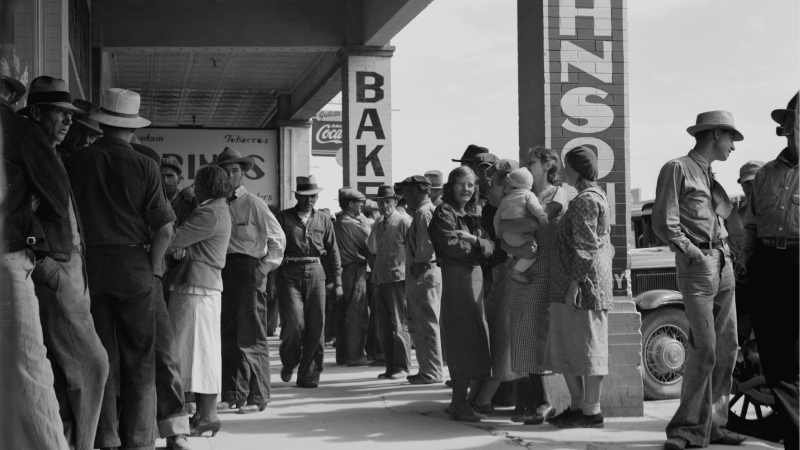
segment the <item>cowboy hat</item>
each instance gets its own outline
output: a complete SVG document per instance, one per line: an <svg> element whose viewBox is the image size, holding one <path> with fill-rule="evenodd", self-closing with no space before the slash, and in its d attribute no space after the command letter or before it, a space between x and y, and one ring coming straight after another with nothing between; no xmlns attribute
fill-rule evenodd
<svg viewBox="0 0 800 450"><path fill-rule="evenodd" d="M402 197L395 194L395 190L393 186L382 185L378 189L378 193L374 200L394 199L398 199Z"/></svg>
<svg viewBox="0 0 800 450"><path fill-rule="evenodd" d="M475 156L482 153L489 153L488 149L472 144L470 144L465 151L461 159L452 159L453 162L469 163L471 164Z"/></svg>
<svg viewBox="0 0 800 450"><path fill-rule="evenodd" d="M296 176L296 183L297 187L295 193L302 195L313 195L318 193L324 190L318 186L315 179L315 175L310 175L306 177L304 176Z"/></svg>
<svg viewBox="0 0 800 450"><path fill-rule="evenodd" d="M755 160L751 160L744 164L740 169L740 178L736 181L740 184L747 181L754 179L756 174L759 170L764 164L764 162Z"/></svg>
<svg viewBox="0 0 800 450"><path fill-rule="evenodd" d="M90 116L94 120L102 124L122 128L141 128L149 126L152 122L143 118L138 115L141 101L140 95L134 91L117 88L111 88L106 91L102 107Z"/></svg>
<svg viewBox="0 0 800 450"><path fill-rule="evenodd" d="M0 76L0 82L3 82L7 84L11 87L15 94L10 100L9 103L13 104L21 99L25 95L26 91L25 85L15 78L10 75L9 69L7 65L3 64Z"/></svg>
<svg viewBox="0 0 800 450"><path fill-rule="evenodd" d="M730 130L734 132L734 141L739 141L743 140L743 136L735 127L734 120L732 114L723 110L719 110L701 113L697 115L696 124L687 128L687 132L692 136L701 131L720 128Z"/></svg>
<svg viewBox="0 0 800 450"><path fill-rule="evenodd" d="M35 79L31 82L28 91L27 106L19 111L20 114L28 115L32 106L41 105L49 105L58 107L72 111L81 111L72 104L72 98L68 88L67 83L63 80L42 76Z"/></svg>
<svg viewBox="0 0 800 450"><path fill-rule="evenodd" d="M242 157L240 153L226 146L223 151L217 156L216 160L213 164L219 166L237 163L243 165L242 169L244 173L250 171L255 164L253 157Z"/></svg>
<svg viewBox="0 0 800 450"><path fill-rule="evenodd" d="M437 189L442 189L444 184L443 179L443 173L438 170L430 170L424 174L427 179L431 181L431 188Z"/></svg>
<svg viewBox="0 0 800 450"><path fill-rule="evenodd" d="M785 120L786 115L791 112L796 112L799 93L796 93L789 102L786 109L777 109L772 111L771 116L773 120L779 124L783 125Z"/></svg>
<svg viewBox="0 0 800 450"><path fill-rule="evenodd" d="M357 200L362 201L366 199L363 193L357 190L348 187L344 187L339 189L338 194L338 200Z"/></svg>
<svg viewBox="0 0 800 450"><path fill-rule="evenodd" d="M73 120L80 123L90 129L98 133L104 133L100 127L98 122L89 116L100 109L96 105L86 100L80 99L76 99L71 103L80 110L73 113Z"/></svg>

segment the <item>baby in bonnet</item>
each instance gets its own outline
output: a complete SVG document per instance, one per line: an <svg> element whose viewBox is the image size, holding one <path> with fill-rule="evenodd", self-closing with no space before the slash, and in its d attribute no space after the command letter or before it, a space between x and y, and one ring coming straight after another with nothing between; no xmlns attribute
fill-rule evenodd
<svg viewBox="0 0 800 450"><path fill-rule="evenodd" d="M531 190L533 183L533 177L527 168L521 168L511 172L506 178L504 190L506 195L502 200L494 219L494 226L495 230L499 229L500 220L515 219L527 217L535 217L541 226L548 224L548 218L537 197ZM536 251L537 247L533 233L508 232L498 233L498 238L503 240L508 245L512 247L530 246L533 253L533 259L519 258L516 262L510 276L519 283L527 284L531 281L523 274L536 260Z"/></svg>

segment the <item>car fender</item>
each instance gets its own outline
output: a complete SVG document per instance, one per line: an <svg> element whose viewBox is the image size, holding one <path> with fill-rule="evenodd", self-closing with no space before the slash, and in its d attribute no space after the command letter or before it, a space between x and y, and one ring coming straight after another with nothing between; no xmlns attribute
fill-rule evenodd
<svg viewBox="0 0 800 450"><path fill-rule="evenodd" d="M663 289L657 289L644 292L632 299L639 310L652 310L667 305L681 305L683 304L681 292Z"/></svg>

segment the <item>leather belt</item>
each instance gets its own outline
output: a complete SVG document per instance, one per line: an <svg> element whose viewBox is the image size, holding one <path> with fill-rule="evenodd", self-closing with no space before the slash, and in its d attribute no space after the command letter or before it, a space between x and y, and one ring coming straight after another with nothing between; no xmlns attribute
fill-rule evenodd
<svg viewBox="0 0 800 450"><path fill-rule="evenodd" d="M320 257L285 257L282 261L286 264L309 264L320 263Z"/></svg>
<svg viewBox="0 0 800 450"><path fill-rule="evenodd" d="M38 239L35 237L26 237L28 238L21 239L5 240L5 251L8 253L13 253L24 250L36 244Z"/></svg>
<svg viewBox="0 0 800 450"><path fill-rule="evenodd" d="M695 246L702 250L709 250L718 249L724 247L725 243L725 239L721 239L716 241L702 242L695 244Z"/></svg>
<svg viewBox="0 0 800 450"><path fill-rule="evenodd" d="M800 238L790 238L783 236L779 237L762 237L761 239L763 246L773 247L778 249L795 248L800 247Z"/></svg>
<svg viewBox="0 0 800 450"><path fill-rule="evenodd" d="M236 253L230 253L226 255L226 260L255 260L259 258L257 258L244 254Z"/></svg>

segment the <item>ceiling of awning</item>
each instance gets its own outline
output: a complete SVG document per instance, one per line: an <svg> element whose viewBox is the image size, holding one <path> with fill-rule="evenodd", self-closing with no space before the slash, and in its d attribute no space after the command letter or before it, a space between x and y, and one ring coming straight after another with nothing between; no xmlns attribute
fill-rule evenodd
<svg viewBox="0 0 800 450"><path fill-rule="evenodd" d="M323 53L295 51L272 51L258 52L233 49L229 51L218 49L183 51L176 49L160 51L137 49L116 49L104 53L104 88L119 87L138 91L142 97L140 114L153 122L153 126L169 127L190 126L229 128L262 128L277 110L277 94L291 92L297 83Z"/></svg>

